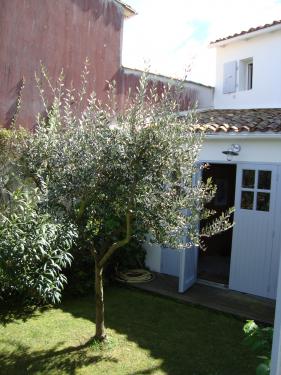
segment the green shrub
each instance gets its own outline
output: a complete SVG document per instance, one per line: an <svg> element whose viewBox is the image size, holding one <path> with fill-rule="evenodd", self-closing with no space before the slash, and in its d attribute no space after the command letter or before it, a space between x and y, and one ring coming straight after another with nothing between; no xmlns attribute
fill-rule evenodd
<svg viewBox="0 0 281 375"><path fill-rule="evenodd" d="M244 325L243 329L247 337L244 340L245 344L249 346L257 355L257 356L261 361L256 370L256 375L270 375L270 368L271 352L273 336L273 327L265 327L261 328L252 320L248 320L246 324Z"/></svg>
<svg viewBox="0 0 281 375"><path fill-rule="evenodd" d="M86 245L80 242L72 250L71 252L73 259L71 267L66 269L64 272L68 280L66 288L66 293L72 295L82 295L90 293L94 291L94 280L93 276L94 270L94 261ZM145 259L145 251L142 247L141 243L134 239L129 244L125 246L113 255L106 267L105 272L106 281L110 281L115 278L116 270L120 271L136 268L143 268Z"/></svg>
<svg viewBox="0 0 281 375"><path fill-rule="evenodd" d="M35 301L51 302L54 303L60 300L61 292L66 281L66 277L63 274L61 270L71 263L72 257L69 252L72 246L76 233L73 226L52 217L48 214L40 211L40 196L37 190L34 189L29 191L18 190L10 194L8 202L3 206L0 212L0 293L3 298L15 293L22 294L31 298Z"/></svg>

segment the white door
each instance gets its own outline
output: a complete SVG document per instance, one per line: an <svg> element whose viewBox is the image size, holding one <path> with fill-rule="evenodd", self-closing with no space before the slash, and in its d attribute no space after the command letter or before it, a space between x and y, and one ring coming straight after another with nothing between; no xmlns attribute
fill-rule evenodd
<svg viewBox="0 0 281 375"><path fill-rule="evenodd" d="M276 217L278 166L267 164L252 164L241 164L237 166L237 172L235 202L234 227L233 234L229 288L235 290L269 298L275 298L276 288L272 273L276 272L276 259L279 260L279 249L274 240L276 221Z"/></svg>

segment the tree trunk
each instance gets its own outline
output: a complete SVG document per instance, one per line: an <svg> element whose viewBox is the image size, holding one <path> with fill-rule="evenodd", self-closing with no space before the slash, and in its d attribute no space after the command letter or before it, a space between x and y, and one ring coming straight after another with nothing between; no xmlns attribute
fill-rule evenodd
<svg viewBox="0 0 281 375"><path fill-rule="evenodd" d="M99 267L96 261L95 266L95 291L96 313L96 330L95 339L102 341L106 339L105 327L104 322L104 307L103 286L103 267Z"/></svg>

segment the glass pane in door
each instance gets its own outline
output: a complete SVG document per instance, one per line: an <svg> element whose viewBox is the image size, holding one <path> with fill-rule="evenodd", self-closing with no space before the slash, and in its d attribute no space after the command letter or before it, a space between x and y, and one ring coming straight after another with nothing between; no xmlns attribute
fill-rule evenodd
<svg viewBox="0 0 281 375"><path fill-rule="evenodd" d="M245 188L254 188L255 180L255 170L243 170L242 179L242 187Z"/></svg>
<svg viewBox="0 0 281 375"><path fill-rule="evenodd" d="M258 192L257 194L257 198L256 209L259 211L269 211L270 203L270 193Z"/></svg>
<svg viewBox="0 0 281 375"><path fill-rule="evenodd" d="M270 190L271 188L271 171L261 170L259 170L258 175L258 189Z"/></svg>
<svg viewBox="0 0 281 375"><path fill-rule="evenodd" d="M242 191L241 196L241 208L244 209L252 210L253 208L254 196L254 192L250 191Z"/></svg>

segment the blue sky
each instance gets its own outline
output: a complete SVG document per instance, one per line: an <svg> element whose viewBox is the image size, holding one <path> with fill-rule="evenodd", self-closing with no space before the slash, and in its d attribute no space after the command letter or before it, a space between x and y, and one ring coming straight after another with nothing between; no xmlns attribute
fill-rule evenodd
<svg viewBox="0 0 281 375"><path fill-rule="evenodd" d="M149 64L152 72L182 78L187 74L188 79L208 84L214 84L215 76L215 50L208 47L209 41L237 32L275 20L281 19L281 0L126 0L127 4L131 5L139 14L127 20L124 24L123 47L123 65L134 68L142 69Z"/></svg>

